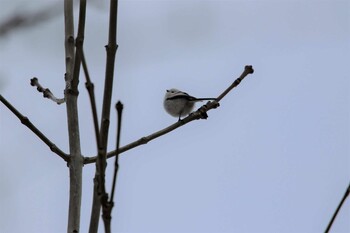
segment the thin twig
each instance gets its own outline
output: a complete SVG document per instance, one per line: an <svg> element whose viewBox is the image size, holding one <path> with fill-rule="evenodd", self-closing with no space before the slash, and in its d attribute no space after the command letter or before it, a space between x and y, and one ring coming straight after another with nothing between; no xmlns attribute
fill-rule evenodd
<svg viewBox="0 0 350 233"><path fill-rule="evenodd" d="M76 49L75 54L74 68L73 68L72 89L77 91L77 87L79 82L79 78L82 55L83 46L84 38L85 27L86 9L86 0L80 0L79 19L77 36L75 42Z"/></svg>
<svg viewBox="0 0 350 233"><path fill-rule="evenodd" d="M118 162L119 157L117 153L115 160L113 179L111 192L111 196L107 203L103 204L103 216L105 228L105 232L107 233L111 233L111 213L114 206L114 196L116 184L117 177L117 173L119 168L119 160ZM123 105L119 100L116 106L118 118L117 121L117 132L116 147L116 151L118 151L120 140L121 120Z"/></svg>
<svg viewBox="0 0 350 233"><path fill-rule="evenodd" d="M100 148L100 141L99 130L98 119L96 103L95 98L94 89L94 85L91 81L85 57L84 51L82 49L82 63L83 69L86 79L85 86L88 92L90 101L93 118L93 122L94 126L97 148Z"/></svg>
<svg viewBox="0 0 350 233"><path fill-rule="evenodd" d="M119 150L120 144L120 137L122 118L123 105L119 100L117 104L116 103L116 108L118 117L117 122L118 122L117 129L116 150L114 151L118 152ZM110 201L109 201L113 207L114 205L114 194L116 185L117 175L119 167L119 157L118 153L116 155L115 162L113 180L111 194Z"/></svg>
<svg viewBox="0 0 350 233"><path fill-rule="evenodd" d="M328 233L329 232L338 213L345 201L348 196L349 196L350 192L350 182L349 185L346 190L344 195L338 206L331 219L325 231L325 233Z"/></svg>
<svg viewBox="0 0 350 233"><path fill-rule="evenodd" d="M61 104L65 102L65 99L63 98L56 98L51 91L47 88L42 87L39 82L38 80L39 79L35 77L30 80L31 87L32 86L36 86L38 91L39 92L43 93L43 97L46 98L51 99L53 101L58 104Z"/></svg>
<svg viewBox="0 0 350 233"><path fill-rule="evenodd" d="M217 97L216 101L218 102L224 97L234 88L239 85L242 80L249 74L253 74L254 72L253 68L254 67L246 65L244 70L240 77L235 80L224 92Z"/></svg>
<svg viewBox="0 0 350 233"><path fill-rule="evenodd" d="M109 34L108 45L105 47L107 56L106 65L105 82L103 104L102 109L102 117L100 132L101 145L101 149L98 154L99 162L98 170L99 176L99 183L100 199L102 207L102 218L104 222L106 232L110 233L110 217L108 214L109 210L108 199L108 195L105 190L105 170L107 162L106 163L107 157L106 158L107 148L107 143L109 127L109 122L111 103L112 91L114 75L115 58L116 52L118 47L116 42L117 34L117 20L118 0L111 0L110 3L109 26Z"/></svg>
<svg viewBox="0 0 350 233"><path fill-rule="evenodd" d="M108 45L105 46L107 59L106 62L105 81L103 102L102 111L100 133L100 141L98 151L98 159L96 163L96 167L95 176L94 180L99 184L94 186L94 191L92 207L92 211L90 221L90 226L89 233L96 233L98 229L99 215L100 206L103 205L103 212L102 217L105 224L105 229L107 233L109 229L107 228L106 221L109 221L104 214L106 210L108 202L108 195L105 188L105 175L107 146L109 126L109 122L111 103L112 91L114 75L115 55L118 47L116 42L117 34L117 22L118 0L110 0L109 26Z"/></svg>
<svg viewBox="0 0 350 233"><path fill-rule="evenodd" d="M65 76L66 86L66 90L70 89L73 72L74 64L74 27L73 6L73 0L64 0L64 9L65 31L65 53L66 71Z"/></svg>
<svg viewBox="0 0 350 233"><path fill-rule="evenodd" d="M17 116L17 117L21 122L23 124L26 126L35 134L49 147L51 151L55 153L68 163L69 159L69 156L61 150L52 142L37 128L36 128L26 116L24 116L13 106L1 95L0 96L0 100L11 112Z"/></svg>
<svg viewBox="0 0 350 233"><path fill-rule="evenodd" d="M219 107L219 101L225 96L245 78L248 74L252 74L254 71L252 66L245 66L243 73L221 94L217 97L216 101L211 101L207 103L191 114L185 118L165 128L147 136L141 138L131 143L124 146L119 149L119 154L120 154L131 149L147 143L152 140L170 132L194 120L203 119L207 119L207 112L212 109ZM96 162L97 158L96 156L94 157L84 157L84 164L88 164ZM107 158L110 158L116 155L116 150L107 153Z"/></svg>
<svg viewBox="0 0 350 233"><path fill-rule="evenodd" d="M94 85L91 81L84 52L84 50L82 50L82 64L84 72L86 79L85 86L88 92L90 101L93 118L93 122L94 126L97 148L101 148L100 143L99 127L98 120L97 110L94 91ZM91 216L91 218L89 230L90 233L94 233L97 232L99 223L100 207L100 203L98 197L99 197L98 190L98 180L95 174L94 183L94 192L93 196L94 196L93 200L97 200L92 203Z"/></svg>

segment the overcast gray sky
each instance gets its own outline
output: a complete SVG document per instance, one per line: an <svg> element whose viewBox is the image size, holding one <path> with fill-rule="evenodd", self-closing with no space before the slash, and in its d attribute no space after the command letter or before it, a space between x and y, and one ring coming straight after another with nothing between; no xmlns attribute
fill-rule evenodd
<svg viewBox="0 0 350 233"><path fill-rule="evenodd" d="M329 0L321 1L197 1L120 1L119 8L118 49L113 101L121 100L125 105L121 145L126 144L174 123L176 119L166 114L162 107L163 96L167 88L176 87L198 97L215 97L236 79L248 63L254 66L255 73L249 76L232 92L222 100L220 108L210 111L208 120L196 121L145 145L127 152L121 156L115 207L113 213L113 232L156 232L187 233L191 232L290 233L316 233L324 231L349 182L350 174L350 92L349 69L350 47L350 1ZM1 158L0 167L0 232L14 233L27 232L65 232L67 226L69 174L65 163L55 155L3 105L0 105ZM30 78L37 76L42 85L49 88L59 97L63 97L64 81L64 41L63 14L36 26L14 31L0 39L0 92L4 96L64 151L68 152L65 105L59 106L42 97L29 83ZM92 78L95 84L99 111L101 106L105 63L105 46L107 39L108 3L91 3L87 13L85 51ZM82 77L80 84L79 108L82 148L84 156L96 155L96 149L89 102ZM0 22L16 13L34 12L58 1L17 1L1 0ZM85 165L84 173L81 232L87 232L92 198L94 165ZM339 214L331 232L350 232L350 203L348 199ZM111 121L109 150L115 147L115 123ZM109 183L112 172L111 164L108 168ZM112 110L111 120L117 116Z"/></svg>

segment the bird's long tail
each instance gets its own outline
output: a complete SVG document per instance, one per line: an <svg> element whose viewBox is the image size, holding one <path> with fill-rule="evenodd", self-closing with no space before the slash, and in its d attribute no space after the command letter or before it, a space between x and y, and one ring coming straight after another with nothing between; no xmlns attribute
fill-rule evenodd
<svg viewBox="0 0 350 233"><path fill-rule="evenodd" d="M216 98L195 98L195 101L199 101L210 100L216 100Z"/></svg>

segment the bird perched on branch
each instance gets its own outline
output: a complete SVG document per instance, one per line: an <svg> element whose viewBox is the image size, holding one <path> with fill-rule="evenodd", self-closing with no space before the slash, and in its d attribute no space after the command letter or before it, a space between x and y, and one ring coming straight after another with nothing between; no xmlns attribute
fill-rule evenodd
<svg viewBox="0 0 350 233"><path fill-rule="evenodd" d="M166 111L168 113L172 116L177 117L180 122L181 117L186 116L192 111L196 101L197 102L207 100L216 100L216 98L197 98L190 95L177 89L173 88L172 89L166 90L166 92L163 104Z"/></svg>

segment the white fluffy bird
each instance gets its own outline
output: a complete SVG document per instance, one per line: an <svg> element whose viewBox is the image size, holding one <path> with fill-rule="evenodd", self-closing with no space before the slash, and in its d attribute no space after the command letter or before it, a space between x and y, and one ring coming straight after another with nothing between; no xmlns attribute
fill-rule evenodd
<svg viewBox="0 0 350 233"><path fill-rule="evenodd" d="M181 117L186 116L192 111L195 104L195 102L197 102L205 100L215 100L215 98L198 98L191 96L185 92L183 92L177 89L173 88L172 89L166 90L166 92L163 105L167 113L169 113L171 116L178 117L178 118L180 122Z"/></svg>

